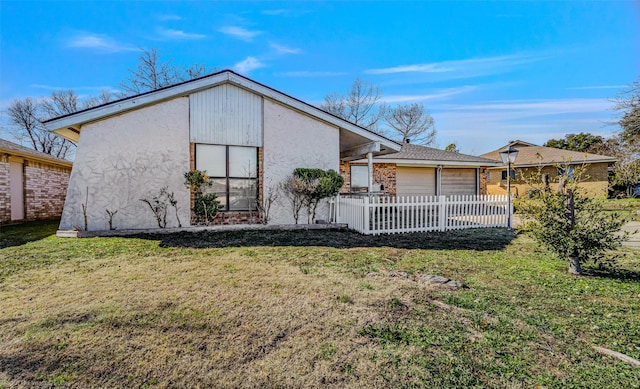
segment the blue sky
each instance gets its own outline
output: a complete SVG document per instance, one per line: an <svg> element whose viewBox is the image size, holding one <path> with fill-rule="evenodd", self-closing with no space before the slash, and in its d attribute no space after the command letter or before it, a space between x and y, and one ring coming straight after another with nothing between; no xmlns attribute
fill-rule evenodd
<svg viewBox="0 0 640 389"><path fill-rule="evenodd" d="M249 2L57 1L36 2L3 0L0 4L1 19L0 74L0 108L4 110L13 99L43 96L59 88L71 88L83 96L95 95L105 88L116 90L137 62L141 48L157 48L162 56L177 65L204 63L219 70L228 68L312 104L319 104L327 93L345 91L357 76L381 87L383 100L391 104L422 102L436 120L438 147L456 142L463 153L481 154L517 139L541 144L549 139L584 131L606 136L617 129L606 124L614 118L609 99L640 75L640 3L631 1L597 1L385 2L335 2ZM3 115L2 137L6 137L6 115Z"/></svg>

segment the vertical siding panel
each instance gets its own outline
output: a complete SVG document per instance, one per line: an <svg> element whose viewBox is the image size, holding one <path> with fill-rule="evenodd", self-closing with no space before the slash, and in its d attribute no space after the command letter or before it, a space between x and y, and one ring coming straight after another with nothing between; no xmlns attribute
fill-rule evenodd
<svg viewBox="0 0 640 389"><path fill-rule="evenodd" d="M203 143L262 147L263 122L263 110L262 97L253 93L229 84L225 84L213 88L190 94L190 141L196 143Z"/></svg>

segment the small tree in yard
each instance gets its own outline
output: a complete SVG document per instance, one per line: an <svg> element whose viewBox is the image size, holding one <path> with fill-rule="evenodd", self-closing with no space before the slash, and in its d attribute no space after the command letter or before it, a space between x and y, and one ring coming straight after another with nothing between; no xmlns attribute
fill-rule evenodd
<svg viewBox="0 0 640 389"><path fill-rule="evenodd" d="M558 167L560 171L571 172L557 177L557 190L552 189L547 175L542 175L542 167L535 173L528 177L523 177L524 181L533 188L531 197L516 200L516 206L524 221L519 229L529 234L537 241L562 260L569 259L569 273L578 275L582 274L581 263L585 261L599 262L605 259L608 251L619 248L628 235L618 233L625 222L619 215L604 213L601 203L583 195L579 183L584 171L584 167L571 168L566 164Z"/></svg>

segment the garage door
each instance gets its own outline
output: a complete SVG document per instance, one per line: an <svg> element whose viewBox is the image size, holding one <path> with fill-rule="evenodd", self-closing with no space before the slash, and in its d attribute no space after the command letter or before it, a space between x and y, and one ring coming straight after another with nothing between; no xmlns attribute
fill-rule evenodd
<svg viewBox="0 0 640 389"><path fill-rule="evenodd" d="M433 168L405 167L397 167L396 174L396 191L398 196L435 195L436 191L435 169Z"/></svg>
<svg viewBox="0 0 640 389"><path fill-rule="evenodd" d="M476 169L457 169L446 168L442 169L441 188L442 195L473 195L477 194L476 175Z"/></svg>

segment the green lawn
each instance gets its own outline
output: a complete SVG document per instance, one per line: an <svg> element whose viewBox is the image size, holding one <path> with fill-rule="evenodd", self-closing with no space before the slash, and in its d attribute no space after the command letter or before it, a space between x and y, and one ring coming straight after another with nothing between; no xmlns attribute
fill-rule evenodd
<svg viewBox="0 0 640 389"><path fill-rule="evenodd" d="M621 249L616 270L587 268L585 277L568 276L565 263L551 258L528 238L500 229L471 230L443 233L366 237L346 231L233 232L137 236L129 238L55 239L55 222L1 227L0 240L0 387L481 387L640 387L640 368L598 353L592 346L600 346L640 360L640 251ZM435 274L464 282L470 288L454 290L418 282L421 274Z"/></svg>
<svg viewBox="0 0 640 389"><path fill-rule="evenodd" d="M610 212L615 212L619 214L623 217L630 221L640 221L640 198L627 198L625 199L612 199L602 200L604 210Z"/></svg>

